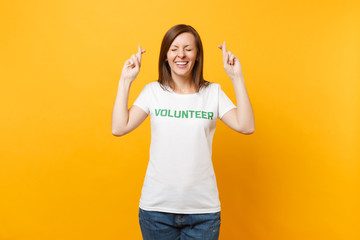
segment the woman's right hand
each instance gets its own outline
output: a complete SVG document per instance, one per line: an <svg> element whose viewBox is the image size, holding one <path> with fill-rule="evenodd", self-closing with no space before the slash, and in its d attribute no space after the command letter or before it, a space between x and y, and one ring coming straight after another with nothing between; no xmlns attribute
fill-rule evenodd
<svg viewBox="0 0 360 240"><path fill-rule="evenodd" d="M135 80L140 71L141 61L141 55L146 52L139 46L138 47L138 51L137 53L132 55L131 58L126 61L122 70L121 77L123 79L130 82L131 83Z"/></svg>

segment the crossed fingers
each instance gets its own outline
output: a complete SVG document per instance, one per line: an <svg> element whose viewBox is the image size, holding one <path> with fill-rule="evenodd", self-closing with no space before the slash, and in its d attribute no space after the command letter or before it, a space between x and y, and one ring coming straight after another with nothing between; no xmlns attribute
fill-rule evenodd
<svg viewBox="0 0 360 240"><path fill-rule="evenodd" d="M235 55L234 54L233 55L231 51L227 51L226 48L226 43L224 40L223 45L219 45L218 48L222 50L223 58L224 65L226 64L230 65L234 65L235 64L235 60L237 59Z"/></svg>
<svg viewBox="0 0 360 240"><path fill-rule="evenodd" d="M142 54L145 53L145 49L144 51L140 46L140 44L138 47L138 51L135 55L134 53L129 60L127 60L126 64L129 66L133 67L138 66L140 67L141 66L141 62Z"/></svg>

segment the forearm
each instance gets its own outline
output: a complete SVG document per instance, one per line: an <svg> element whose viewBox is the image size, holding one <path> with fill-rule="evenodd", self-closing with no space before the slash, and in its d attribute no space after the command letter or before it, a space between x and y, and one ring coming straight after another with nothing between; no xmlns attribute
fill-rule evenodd
<svg viewBox="0 0 360 240"><path fill-rule="evenodd" d="M112 114L112 125L111 123L112 133L115 135L119 135L122 131L127 125L129 117L128 105L128 101L131 84L131 82L121 78L118 85L118 89L117 93Z"/></svg>
<svg viewBox="0 0 360 240"><path fill-rule="evenodd" d="M237 105L237 117L240 128L250 132L253 132L255 129L255 123L254 116L250 100L248 96L243 75L241 75L230 80L232 80L232 81L235 93Z"/></svg>

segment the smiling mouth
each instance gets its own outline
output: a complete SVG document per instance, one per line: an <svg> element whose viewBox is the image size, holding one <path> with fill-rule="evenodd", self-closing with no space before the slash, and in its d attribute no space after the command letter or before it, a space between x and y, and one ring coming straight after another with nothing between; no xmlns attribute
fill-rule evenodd
<svg viewBox="0 0 360 240"><path fill-rule="evenodd" d="M175 62L176 65L181 66L185 66L189 63L187 62Z"/></svg>

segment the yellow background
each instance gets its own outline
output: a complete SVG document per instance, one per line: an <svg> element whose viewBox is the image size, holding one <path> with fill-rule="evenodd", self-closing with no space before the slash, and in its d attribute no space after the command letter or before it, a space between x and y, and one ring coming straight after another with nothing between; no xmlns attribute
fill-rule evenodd
<svg viewBox="0 0 360 240"><path fill-rule="evenodd" d="M236 103L235 94L222 66L222 55L217 46L225 40L229 50L239 57L256 120L255 134L247 136L234 132L219 120L213 142L213 159L222 205L222 221L220 239L273 240L354 240L360 239L359 226L360 157L359 148L360 128L359 96L360 64L360 1L232 1L228 0L216 1L109 1L2 1L0 5L0 79L0 135L0 240L17 240L142 239L138 220L138 203L149 157L150 129L149 117L137 130L125 136L117 138L111 135L111 116L123 62L136 52L138 43L147 51L143 56L142 68L130 91L129 108L145 84L157 80L157 65L161 41L166 31L175 24L183 23L192 25L202 37L205 54L204 76L208 81L220 83L227 95Z"/></svg>

